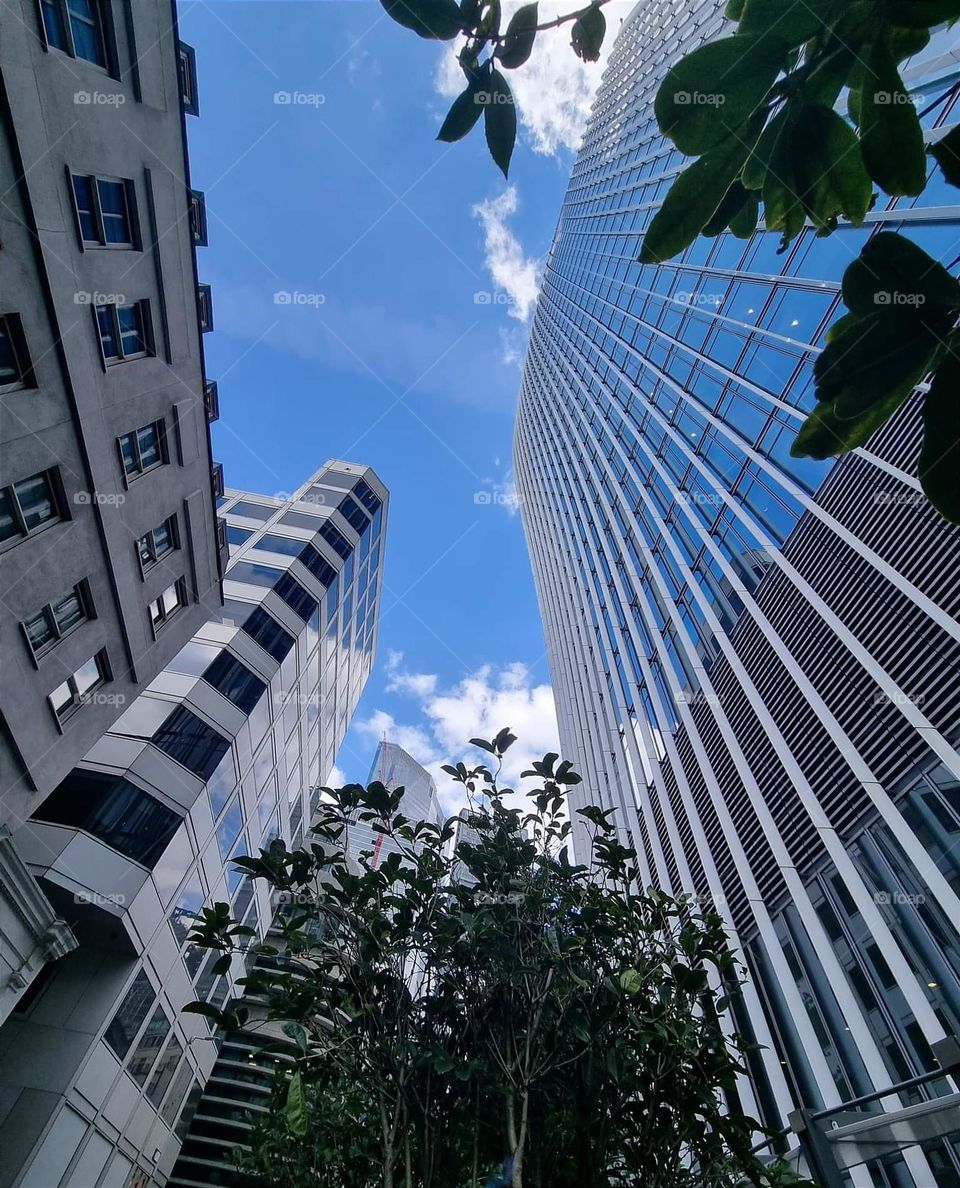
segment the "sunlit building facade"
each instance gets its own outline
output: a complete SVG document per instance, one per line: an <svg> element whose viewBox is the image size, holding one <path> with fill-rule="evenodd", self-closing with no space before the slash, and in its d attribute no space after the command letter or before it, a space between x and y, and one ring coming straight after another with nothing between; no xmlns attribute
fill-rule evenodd
<svg viewBox="0 0 960 1188"><path fill-rule="evenodd" d="M960 1030L960 533L927 506L915 477L921 426L916 398L855 454L835 463L790 458L790 444L814 400L812 363L839 311L841 273L873 232L903 229L929 253L949 264L960 250L959 196L932 166L930 186L920 199L880 200L864 226L819 239L808 226L783 254L774 233L699 239L679 258L657 267L636 264L643 233L684 160L658 130L651 103L668 64L724 29L721 5L653 0L637 6L621 28L576 162L543 278L522 384L514 452L521 505L548 643L563 749L585 778L571 800L614 806L624 838L637 849L643 878L673 892L692 891L722 911L749 978L735 1001L738 1027L759 1043L734 1103L779 1128L796 1107L825 1108L936 1067L929 1045ZM941 33L904 71L931 136L957 121L957 35ZM954 1186L960 1170L956 1146L939 1139L851 1170L852 1184ZM951 1090L948 1078L883 1103L887 1111ZM587 841L581 818L574 843Z"/></svg>
<svg viewBox="0 0 960 1188"><path fill-rule="evenodd" d="M192 919L203 906L223 901L263 938L275 912L264 888L243 877L230 861L281 837L292 847L300 843L370 671L377 644L387 492L371 469L331 461L288 500L229 490L219 503L230 543L222 606L212 607L209 619L33 814L17 836L23 858L79 941L74 952L46 965L0 1031L0 1185L16 1188L159 1188L167 1182L198 1098L218 1055L210 1021L181 1009L194 998L222 1005L246 970L239 956L226 974L213 970L217 957L188 943Z"/></svg>
<svg viewBox="0 0 960 1188"><path fill-rule="evenodd" d="M400 746L384 739L378 745L367 783L378 781L391 791L403 786L405 793L400 810L412 823L424 820L442 828L444 821L435 781L428 771ZM369 863L374 870L392 852L400 852L400 848L394 840L374 830L370 824L358 820L351 823L349 830L348 853L357 861L362 853L370 854Z"/></svg>

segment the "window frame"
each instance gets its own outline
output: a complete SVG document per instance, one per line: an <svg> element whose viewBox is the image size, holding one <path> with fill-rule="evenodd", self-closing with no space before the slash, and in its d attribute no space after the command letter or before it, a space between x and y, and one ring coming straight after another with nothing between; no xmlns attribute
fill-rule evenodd
<svg viewBox="0 0 960 1188"><path fill-rule="evenodd" d="M142 579L155 568L159 561L168 556L181 547L178 519L175 513L135 540L135 548ZM168 548L161 552L156 549L155 534L165 527L168 530L171 542ZM141 551L141 543L145 541L149 541L150 559L145 562Z"/></svg>
<svg viewBox="0 0 960 1188"><path fill-rule="evenodd" d="M0 553L29 537L35 536L55 524L69 519L58 467L51 467L3 485L0 492L6 493L9 499L16 530L13 534L5 539L0 539ZM27 526L16 489L20 485L38 477L42 476L46 479L54 512L52 516L33 528Z"/></svg>
<svg viewBox="0 0 960 1188"><path fill-rule="evenodd" d="M183 109L186 114L198 116L199 112L196 60L196 55L193 47L182 41L178 41L177 55L178 90Z"/></svg>
<svg viewBox="0 0 960 1188"><path fill-rule="evenodd" d="M121 472L127 487L132 482L168 463L169 459L165 418L162 417L155 421L149 422L117 437L116 441ZM152 426L157 433L159 460L147 466L143 466L138 434ZM133 471L127 472L123 451L123 441L130 439L135 457L136 467Z"/></svg>
<svg viewBox="0 0 960 1188"><path fill-rule="evenodd" d="M132 302L108 302L101 304L91 303L95 332L102 365L105 369L138 359L151 357L155 354L150 305L150 300L145 298ZM139 320L140 335L144 346L144 350L128 353L124 352L118 309L135 309ZM118 352L117 356L106 354L103 343L103 335L100 327L99 314L101 310L110 310L111 332Z"/></svg>
<svg viewBox="0 0 960 1188"><path fill-rule="evenodd" d="M193 188L188 188L189 218L193 242L194 246L208 246L208 227L204 191Z"/></svg>
<svg viewBox="0 0 960 1188"><path fill-rule="evenodd" d="M19 313L11 311L0 315L0 329L7 339L13 357L16 374L15 379L5 382L0 382L0 395L38 386Z"/></svg>
<svg viewBox="0 0 960 1188"><path fill-rule="evenodd" d="M157 597L149 601L147 608L147 614L154 640L158 638L160 633L175 616L188 605L185 576L181 576L164 588ZM164 608L163 599L171 589L176 593L177 603L169 612ZM159 617L154 618L154 606L158 609Z"/></svg>
<svg viewBox="0 0 960 1188"><path fill-rule="evenodd" d="M47 694L47 702L61 733L66 722L75 715L77 711L85 705L87 695L113 679L106 648L101 648L63 681ZM96 662L98 673L98 679L81 693L76 682L77 672L92 660ZM53 700L53 693L63 685L67 685L71 700L62 711L58 710Z"/></svg>
<svg viewBox="0 0 960 1188"><path fill-rule="evenodd" d="M80 172L67 167L68 186L74 213L80 251L104 249L111 250L142 251L135 184L132 179L115 176ZM123 187L129 236L128 240L120 242L111 242L106 239L104 219L99 189L99 182L118 183ZM75 179L85 179L90 183L93 205L92 215L98 239L85 239L79 205L74 184Z"/></svg>
<svg viewBox="0 0 960 1188"><path fill-rule="evenodd" d="M96 618L93 602L88 581L85 577L59 598L43 605L30 619L22 620L19 625L29 653L35 666L39 668L39 660L50 653L60 641L77 631L84 623ZM54 610L55 602L61 602L72 593L79 601L82 612L81 618L65 630L61 629ZM45 619L52 637L36 648L30 638L27 625L29 621L42 615Z"/></svg>
<svg viewBox="0 0 960 1188"><path fill-rule="evenodd" d="M200 282L197 286L197 315L201 333L211 332L214 328L212 293L210 284Z"/></svg>
<svg viewBox="0 0 960 1188"><path fill-rule="evenodd" d="M95 14L95 22L103 57L102 62L77 54L68 0L36 0L38 21L41 39L45 50L61 52L74 59L115 78L117 77L115 31L111 17L110 5L102 0L90 0ZM63 48L51 42L44 13L47 8L56 10L59 30L65 42Z"/></svg>

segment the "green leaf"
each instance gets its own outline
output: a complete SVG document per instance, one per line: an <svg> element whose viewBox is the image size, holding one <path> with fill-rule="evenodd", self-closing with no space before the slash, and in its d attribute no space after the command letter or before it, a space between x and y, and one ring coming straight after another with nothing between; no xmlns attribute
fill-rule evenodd
<svg viewBox="0 0 960 1188"><path fill-rule="evenodd" d="M910 310L894 309L849 323L826 347L813 365L818 400L833 402L839 419L856 419L873 406L896 398L905 399L928 370L942 334L948 327L947 314L928 321Z"/></svg>
<svg viewBox="0 0 960 1188"><path fill-rule="evenodd" d="M786 107L766 124L755 145L748 157L743 168L742 183L747 190L758 191L763 189L772 158L782 137L789 131Z"/></svg>
<svg viewBox="0 0 960 1188"><path fill-rule="evenodd" d="M955 335L951 346L937 368L929 390L924 400L923 415L924 435L918 470L922 488L932 505L947 519L960 524L960 341Z"/></svg>
<svg viewBox="0 0 960 1188"><path fill-rule="evenodd" d="M598 6L593 6L574 23L572 30L571 43L575 53L585 62L594 62L598 60L606 30L606 17Z"/></svg>
<svg viewBox="0 0 960 1188"><path fill-rule="evenodd" d="M308 1121L305 1094L301 1070L297 1069L291 1077L288 1089L286 1105L287 1122L290 1130L296 1137L302 1137L306 1135Z"/></svg>
<svg viewBox="0 0 960 1188"><path fill-rule="evenodd" d="M465 89L453 102L437 135L437 140L448 143L453 143L465 137L473 128L483 114L484 108L481 92L486 80L486 72L473 76Z"/></svg>
<svg viewBox="0 0 960 1188"><path fill-rule="evenodd" d="M922 129L912 97L907 93L890 51L884 41L878 38L872 46L867 57L861 87L859 111L860 138L863 160L871 177L890 195L919 195L926 186L926 164Z"/></svg>
<svg viewBox="0 0 960 1188"><path fill-rule="evenodd" d="M223 1016L221 1010L207 1003L199 1001L195 1001L187 1004L182 1008L183 1013L188 1013L197 1014L205 1017L210 1018L219 1023L222 1021Z"/></svg>
<svg viewBox="0 0 960 1188"><path fill-rule="evenodd" d="M730 219L729 228L734 236L741 239L749 239L756 230L759 216L759 203L758 194L748 191L746 200L737 213Z"/></svg>
<svg viewBox="0 0 960 1188"><path fill-rule="evenodd" d="M885 14L893 24L909 27L922 27L929 28L947 21L952 22L960 18L960 0L889 0L885 7Z"/></svg>
<svg viewBox="0 0 960 1188"><path fill-rule="evenodd" d="M228 972L232 963L232 959L231 954L224 954L215 961L210 971L213 976L219 976Z"/></svg>
<svg viewBox="0 0 960 1188"><path fill-rule="evenodd" d="M636 969L630 968L621 973L619 981L621 989L626 993L631 995L636 994L643 988L643 979L640 973Z"/></svg>
<svg viewBox="0 0 960 1188"><path fill-rule="evenodd" d="M654 109L660 129L685 154L696 155L712 152L720 139L735 135L754 115L761 106L781 69L786 53L785 45L773 36L738 35L705 44L683 58L668 71L656 95Z"/></svg>
<svg viewBox="0 0 960 1188"><path fill-rule="evenodd" d="M725 8L725 16L732 21L740 21L745 6L746 0L727 0Z"/></svg>
<svg viewBox="0 0 960 1188"><path fill-rule="evenodd" d="M457 36L461 29L461 12L455 0L381 0L381 4L388 15L400 24L426 39L449 40Z"/></svg>
<svg viewBox="0 0 960 1188"><path fill-rule="evenodd" d="M521 6L514 14L509 23L503 41L494 53L503 68L514 69L524 64L529 57L533 47L538 19L538 4L535 2Z"/></svg>
<svg viewBox="0 0 960 1188"><path fill-rule="evenodd" d="M300 1023L294 1022L287 1022L282 1025L281 1030L300 1047L302 1051L306 1052L308 1046L307 1035L305 1029Z"/></svg>
<svg viewBox="0 0 960 1188"><path fill-rule="evenodd" d="M639 258L640 263L658 263L677 255L693 242L710 220L743 165L756 137L750 132L724 139L712 150L702 156L679 175L671 187L646 231Z"/></svg>
<svg viewBox="0 0 960 1188"><path fill-rule="evenodd" d="M758 204L756 195L746 190L739 179L735 179L717 209L701 232L704 236L717 237L746 210L748 222L751 203L753 211L753 224L744 237L748 238L756 224L757 218Z"/></svg>
<svg viewBox="0 0 960 1188"><path fill-rule="evenodd" d="M946 180L952 185L960 187L960 123L935 143L930 146L929 151L940 166Z"/></svg>
<svg viewBox="0 0 960 1188"><path fill-rule="evenodd" d="M739 34L771 35L791 47L798 46L811 38L828 30L837 14L835 0L805 0L801 3L781 0L746 0L739 18Z"/></svg>
<svg viewBox="0 0 960 1188"><path fill-rule="evenodd" d="M861 225L871 203L872 187L860 153L857 137L850 125L834 110L821 105L809 104L800 109L791 132L790 139L798 195L807 214L820 230L829 231L835 229L838 215L842 214L856 226Z"/></svg>
<svg viewBox="0 0 960 1188"><path fill-rule="evenodd" d="M912 310L918 313L925 307L932 306L950 310L960 310L960 284L946 269L910 240L895 232L880 232L872 237L861 251L860 256L847 267L842 278L842 297L848 309L859 316L866 316L887 310Z"/></svg>

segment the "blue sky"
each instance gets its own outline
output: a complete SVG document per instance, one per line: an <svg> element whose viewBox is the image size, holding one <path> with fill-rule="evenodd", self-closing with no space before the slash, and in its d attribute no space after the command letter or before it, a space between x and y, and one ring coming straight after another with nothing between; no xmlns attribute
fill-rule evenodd
<svg viewBox="0 0 960 1188"><path fill-rule="evenodd" d="M531 59L519 90L521 131L508 186L487 156L480 126L459 146L434 140L456 78L442 58L450 49L422 41L386 18L376 0L214 0L180 5L181 35L198 53L200 118L189 120L192 183L206 193L210 246L199 250L201 279L213 286L215 330L205 338L208 375L220 381L221 421L214 426L214 451L231 486L271 493L292 490L330 456L372 464L391 491L379 660L337 763L349 779L365 777L377 737L383 730L432 766L481 728L510 725L539 752L555 743L548 665L520 519L510 504L513 417L538 263L548 251L582 120L599 70L577 62L562 30Z"/></svg>

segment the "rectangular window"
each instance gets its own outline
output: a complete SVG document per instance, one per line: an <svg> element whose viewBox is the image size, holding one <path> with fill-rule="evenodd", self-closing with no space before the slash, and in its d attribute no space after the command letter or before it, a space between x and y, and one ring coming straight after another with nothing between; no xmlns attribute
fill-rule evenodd
<svg viewBox="0 0 960 1188"><path fill-rule="evenodd" d="M82 242L88 246L112 246L129 248L138 246L136 232L135 201L133 183L126 179L103 178L92 175L73 174L71 178L75 206Z"/></svg>
<svg viewBox="0 0 960 1188"><path fill-rule="evenodd" d="M33 616L21 624L28 642L35 657L39 657L55 645L60 639L89 618L90 597L86 581L78 584L67 594L42 608Z"/></svg>
<svg viewBox="0 0 960 1188"><path fill-rule="evenodd" d="M257 607L241 624L242 630L248 635L276 660L282 661L294 645L294 638L288 633L268 614L262 608Z"/></svg>
<svg viewBox="0 0 960 1188"><path fill-rule="evenodd" d="M178 66L182 104L185 112L194 115L199 115L197 88L197 78L195 54L194 48L180 41L178 48Z"/></svg>
<svg viewBox="0 0 960 1188"><path fill-rule="evenodd" d="M107 1043L122 1061L125 1057L156 996L145 971L140 970L108 1027L104 1037Z"/></svg>
<svg viewBox="0 0 960 1188"><path fill-rule="evenodd" d="M204 193L198 190L191 189L188 194L190 210L190 223L194 246L207 246L208 240L207 222Z"/></svg>
<svg viewBox="0 0 960 1188"><path fill-rule="evenodd" d="M109 365L151 354L150 338L149 301L142 300L127 304L107 303L94 306L103 360Z"/></svg>
<svg viewBox="0 0 960 1188"><path fill-rule="evenodd" d="M138 554L143 572L149 571L162 557L178 548L176 516L172 516L157 527L151 530L138 540L137 545Z"/></svg>
<svg viewBox="0 0 960 1188"><path fill-rule="evenodd" d="M87 661L49 694L48 700L61 724L87 701L93 691L109 679L105 650L101 651Z"/></svg>
<svg viewBox="0 0 960 1188"><path fill-rule="evenodd" d="M127 1066L127 1071L139 1085L143 1086L170 1031L170 1023L162 1007L158 1007L146 1027Z"/></svg>
<svg viewBox="0 0 960 1188"><path fill-rule="evenodd" d="M124 473L127 478L134 478L159 465L166 461L166 449L164 427L164 423L161 419L117 438Z"/></svg>
<svg viewBox="0 0 960 1188"><path fill-rule="evenodd" d="M102 0L41 0L41 9L47 45L73 56L106 68L108 63L107 54L107 33Z"/></svg>
<svg viewBox="0 0 960 1188"><path fill-rule="evenodd" d="M201 332L207 332L214 329L213 317L211 288L209 284L199 284L197 290L198 314Z"/></svg>
<svg viewBox="0 0 960 1188"><path fill-rule="evenodd" d="M187 604L184 579L181 578L166 588L160 596L149 604L150 621L155 635L176 612Z"/></svg>
<svg viewBox="0 0 960 1188"><path fill-rule="evenodd" d="M177 1038L172 1036L155 1069L146 1091L146 1098L158 1108L180 1062L183 1050Z"/></svg>
<svg viewBox="0 0 960 1188"><path fill-rule="evenodd" d="M229 747L229 741L186 708L180 705L150 740L153 745L205 781L213 774Z"/></svg>
<svg viewBox="0 0 960 1188"><path fill-rule="evenodd" d="M0 393L26 387L36 387L36 382L30 361L19 315L12 313L0 315Z"/></svg>
<svg viewBox="0 0 960 1188"><path fill-rule="evenodd" d="M234 704L249 715L265 690L266 685L243 664L226 651L223 651L203 673L203 678Z"/></svg>
<svg viewBox="0 0 960 1188"><path fill-rule="evenodd" d="M20 536L25 536L62 517L54 470L36 474L6 487L0 487L0 542Z"/></svg>

